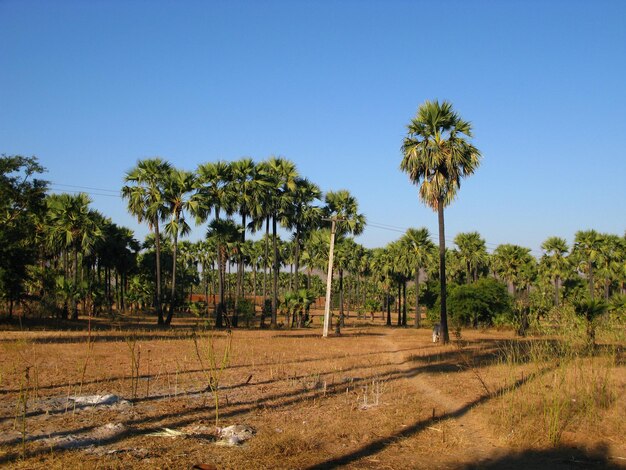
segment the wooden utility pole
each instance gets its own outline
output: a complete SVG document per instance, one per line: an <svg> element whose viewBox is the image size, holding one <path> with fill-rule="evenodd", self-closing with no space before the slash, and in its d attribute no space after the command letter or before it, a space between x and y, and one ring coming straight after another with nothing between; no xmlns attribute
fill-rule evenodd
<svg viewBox="0 0 626 470"><path fill-rule="evenodd" d="M334 245L336 229L336 224L338 220L343 220L335 217L323 220L331 220L331 231L330 242L329 259L326 291L325 308L323 332L323 337L327 337L330 323L330 313L331 291L333 264Z"/></svg>

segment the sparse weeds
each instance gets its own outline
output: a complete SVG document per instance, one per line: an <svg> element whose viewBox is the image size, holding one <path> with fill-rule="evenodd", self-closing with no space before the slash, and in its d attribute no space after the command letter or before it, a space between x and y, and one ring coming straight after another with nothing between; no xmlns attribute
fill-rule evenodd
<svg viewBox="0 0 626 470"><path fill-rule="evenodd" d="M384 381L377 379L373 379L372 381L365 384L362 391L362 395L358 395L357 401L359 405L359 409L366 410L374 407L378 407L381 403L381 397L385 391L386 385Z"/></svg>
<svg viewBox="0 0 626 470"><path fill-rule="evenodd" d="M203 351L197 336L194 331L193 339L196 355L199 361L202 372L204 373L207 384L206 390L210 390L213 394L215 415L215 426L217 427L219 423L219 391L220 381L224 372L230 361L232 349L232 333L229 331L226 338L226 343L222 350L221 354L217 351L215 337L211 331L207 337L206 345ZM206 357L206 363L203 358Z"/></svg>
<svg viewBox="0 0 626 470"><path fill-rule="evenodd" d="M546 444L557 446L561 444L563 435L575 422L580 429L594 427L602 413L613 405L616 399L616 389L613 376L616 363L615 351L602 355L586 356L584 346L570 347L566 341L532 340L524 342L508 342L501 347L501 362L508 370L507 386L501 394L496 417L497 424L509 430L509 440L524 445ZM519 380L519 375L533 378L527 381L522 380L517 388L512 386Z"/></svg>
<svg viewBox="0 0 626 470"><path fill-rule="evenodd" d="M136 336L132 335L126 339L130 361L131 369L131 394L133 399L137 398L139 380L140 376L141 345L138 344Z"/></svg>

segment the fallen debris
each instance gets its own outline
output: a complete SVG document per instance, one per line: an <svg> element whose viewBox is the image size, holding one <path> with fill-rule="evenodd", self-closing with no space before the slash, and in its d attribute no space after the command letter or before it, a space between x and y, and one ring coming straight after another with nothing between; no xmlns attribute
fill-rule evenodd
<svg viewBox="0 0 626 470"><path fill-rule="evenodd" d="M69 397L68 399L73 402L79 405L90 406L109 406L127 401L122 399L118 396L113 394L106 394L104 395L99 395L79 396Z"/></svg>
<svg viewBox="0 0 626 470"><path fill-rule="evenodd" d="M218 428L218 432L219 440L215 443L219 445L235 446L241 444L252 437L255 433L255 431L252 427L244 425L232 425L224 428Z"/></svg>

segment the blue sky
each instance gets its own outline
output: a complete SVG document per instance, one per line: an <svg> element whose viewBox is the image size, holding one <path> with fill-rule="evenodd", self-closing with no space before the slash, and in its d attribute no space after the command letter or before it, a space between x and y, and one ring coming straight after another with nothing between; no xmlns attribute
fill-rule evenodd
<svg viewBox="0 0 626 470"><path fill-rule="evenodd" d="M368 247L381 246L399 237L403 228L427 226L436 237L437 215L418 201L416 189L399 170L401 144L408 122L426 99L449 99L461 116L473 123L476 144L484 158L476 174L463 182L459 197L446 211L447 238L451 240L457 232L479 230L491 248L506 242L529 246L536 255L543 239L556 234L571 241L576 230L592 228L622 235L626 226L626 150L626 1L536 1L314 1L184 2L162 1L0 1L0 154L38 155L55 190L76 190L69 185L89 187L96 208L141 236L147 232L126 213L124 202L112 192L120 189L124 174L141 158L160 155L179 167L192 170L201 162L250 156L258 161L275 154L294 160L300 172L325 190L350 189L370 223L359 241Z"/></svg>

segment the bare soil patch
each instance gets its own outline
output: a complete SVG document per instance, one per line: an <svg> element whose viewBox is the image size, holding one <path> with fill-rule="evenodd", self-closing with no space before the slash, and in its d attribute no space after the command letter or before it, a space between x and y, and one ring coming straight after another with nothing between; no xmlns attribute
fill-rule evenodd
<svg viewBox="0 0 626 470"><path fill-rule="evenodd" d="M1 332L0 338L3 361L0 373L0 465L16 468L190 468L198 463L223 468L616 468L626 464L626 445L624 441L626 370L619 346L610 354L569 359L511 358L512 344L531 344L533 339L516 339L511 332L463 331L463 343L432 344L430 330L353 323L341 337L321 338L319 330L233 330L231 356L218 385L220 428L236 425L249 429L246 439L233 445L218 445L213 395L197 355L189 321L182 321L174 329L162 330L140 327L94 330L90 349L85 331ZM226 346L227 331L212 332L215 350L219 353ZM198 331L197 344L208 345L209 333Z"/></svg>

